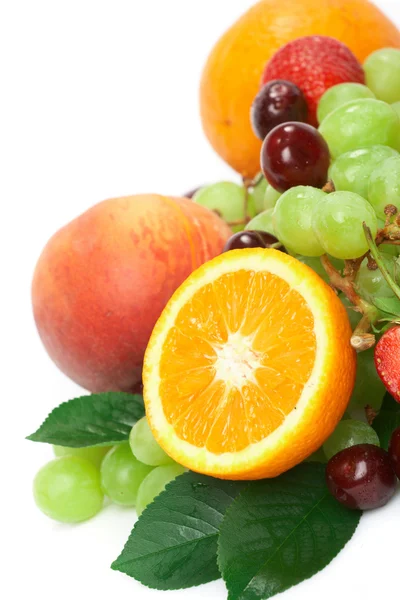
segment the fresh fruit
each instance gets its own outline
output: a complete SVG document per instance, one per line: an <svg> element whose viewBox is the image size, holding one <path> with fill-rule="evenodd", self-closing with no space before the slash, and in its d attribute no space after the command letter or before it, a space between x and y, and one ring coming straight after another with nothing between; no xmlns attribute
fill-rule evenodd
<svg viewBox="0 0 400 600"><path fill-rule="evenodd" d="M394 102L396 103L391 104L392 108L394 109L396 113L399 117L400 119L400 101L398 102Z"/></svg>
<svg viewBox="0 0 400 600"><path fill-rule="evenodd" d="M89 519L97 514L103 506L103 494L101 489L99 472L92 462L76 456L63 456L50 462L40 469L35 478L33 486L34 499L39 509L50 518L65 523L77 523Z"/></svg>
<svg viewBox="0 0 400 600"><path fill-rule="evenodd" d="M395 473L400 480L400 426L392 434L389 446L389 454Z"/></svg>
<svg viewBox="0 0 400 600"><path fill-rule="evenodd" d="M227 242L224 248L223 252L227 252L233 250L239 250L251 248L276 248L281 251L286 253L286 250L280 243L276 237L265 231L260 231L249 230L240 232L232 236Z"/></svg>
<svg viewBox="0 0 400 600"><path fill-rule="evenodd" d="M170 198L154 195L139 195L105 201L94 206L60 230L50 239L37 263L32 286L33 311L40 336L50 356L62 371L81 386L93 392L113 390L130 391L140 378L144 351L155 323L169 298L182 281L201 264L220 253L232 231L218 216L188 199Z"/></svg>
<svg viewBox="0 0 400 600"><path fill-rule="evenodd" d="M324 203L327 198L327 194L313 187L299 186L289 190L282 195L276 204L273 215L273 222L277 237L286 246L290 248L295 252L307 256L320 256L324 253L324 249L315 234L312 225L312 217L317 206L320 202Z"/></svg>
<svg viewBox="0 0 400 600"><path fill-rule="evenodd" d="M376 371L374 360L374 348L357 353L357 372L356 381L350 402L349 408L353 410L358 409L364 409L369 406L376 411L380 410L386 390ZM361 319L360 313L353 312L356 317L358 323Z"/></svg>
<svg viewBox="0 0 400 600"><path fill-rule="evenodd" d="M143 395L143 382L140 380L132 387L130 391L132 394L136 394Z"/></svg>
<svg viewBox="0 0 400 600"><path fill-rule="evenodd" d="M285 79L293 82L301 89L307 101L310 124L317 125L317 108L319 100L326 90L337 84L345 82L354 82L363 84L365 80L364 72L360 63L348 47L338 40L327 36L313 35L298 38L279 49L268 62L262 77L262 82L265 83L275 79Z"/></svg>
<svg viewBox="0 0 400 600"><path fill-rule="evenodd" d="M373 237L377 232L377 219L374 211L369 203L360 196L350 192L335 192L327 195L324 201L316 204L312 219L314 232L325 252L337 258L344 259L354 259L362 256L368 249L368 245L363 228L364 221L371 230Z"/></svg>
<svg viewBox="0 0 400 600"><path fill-rule="evenodd" d="M372 444L376 446L380 446L379 438L374 429L364 422L351 419L347 419L340 422L330 437L324 442L323 449L328 460L341 451L353 446L361 444Z"/></svg>
<svg viewBox="0 0 400 600"><path fill-rule="evenodd" d="M365 98L352 101L340 107L326 117L318 129L328 144L331 155L335 159L342 154L357 149L377 145L383 145L398 149L400 144L400 120L396 113L391 106L378 100Z"/></svg>
<svg viewBox="0 0 400 600"><path fill-rule="evenodd" d="M369 510L384 506L394 495L396 487L396 477L388 453L375 445L365 444L360 444L339 452L328 463L326 473L327 485L333 496L342 504L351 509Z"/></svg>
<svg viewBox="0 0 400 600"><path fill-rule="evenodd" d="M282 194L273 187L274 186L268 185L264 198L264 206L265 210L272 208L274 208L277 202L281 195Z"/></svg>
<svg viewBox="0 0 400 600"><path fill-rule="evenodd" d="M266 232L274 235L273 216L274 208L269 209L264 211L255 217L246 225L245 230L256 230Z"/></svg>
<svg viewBox="0 0 400 600"><path fill-rule="evenodd" d="M355 377L355 355L350 344L351 331L345 308L335 294L313 271L291 256L275 250L248 249L228 252L211 261L192 274L173 296L155 327L147 349L143 371L146 411L154 436L167 453L176 461L195 471L225 479L256 479L276 476L300 462L319 448L334 429L344 412L350 397Z"/></svg>
<svg viewBox="0 0 400 600"><path fill-rule="evenodd" d="M275 127L280 124L290 121L297 121L306 122L308 115L307 103L303 94L299 88L289 81L279 80L270 81L264 85L254 100L251 110L251 120L253 129L256 135L263 141L267 134Z"/></svg>
<svg viewBox="0 0 400 600"><path fill-rule="evenodd" d="M129 443L123 443L111 449L104 459L101 466L101 485L106 495L115 503L124 506L135 506L139 487L146 476L152 471L152 467L144 464L138 460L132 453Z"/></svg>
<svg viewBox="0 0 400 600"><path fill-rule="evenodd" d="M394 48L384 48L369 55L364 64L364 70L368 87L373 91L377 98L386 102L391 103L400 101L400 51Z"/></svg>
<svg viewBox="0 0 400 600"><path fill-rule="evenodd" d="M400 402L400 326L395 326L385 332L375 347L375 365L379 376L387 389L397 402Z"/></svg>
<svg viewBox="0 0 400 600"><path fill-rule="evenodd" d="M193 198L194 202L215 212L228 223L234 223L238 221L244 222L246 216L245 203L246 192L244 187L232 182L220 182L203 188L196 193ZM253 217L256 213L252 198L249 194L247 206L247 216ZM244 225L231 226L233 231L239 231L243 229Z"/></svg>
<svg viewBox="0 0 400 600"><path fill-rule="evenodd" d="M268 134L263 143L261 154L261 167L268 182L277 190L282 192L296 186L303 185L318 187L323 187L327 181L330 158L328 146L317 130L309 125L302 123L289 122L279 125Z"/></svg>
<svg viewBox="0 0 400 600"><path fill-rule="evenodd" d="M387 46L400 47L400 34L396 26L372 3L365 0L287 0L281 2L274 0L263 0L252 7L222 36L213 49L204 68L200 90L200 108L203 128L212 146L221 157L238 172L247 177L254 177L259 170L260 140L254 135L249 116L252 103L259 90L262 74L268 60L285 44L302 36L318 34L336 38L348 46L359 60L363 61L374 50Z"/></svg>
<svg viewBox="0 0 400 600"><path fill-rule="evenodd" d="M53 450L56 457L71 456L76 456L88 460L94 464L95 466L99 468L103 459L107 453L110 449L110 446L103 446L79 448L75 448L59 446L54 445Z"/></svg>
<svg viewBox="0 0 400 600"><path fill-rule="evenodd" d="M183 197L190 199L202 188L198 187L189 191L184 194L183 193Z"/></svg>
<svg viewBox="0 0 400 600"><path fill-rule="evenodd" d="M350 191L358 194L366 199L368 198L368 190L369 180L372 172L377 166L388 158L398 156L397 151L388 146L376 145L366 148L362 148L344 153L337 158L330 167L329 174L329 178L332 180L337 191Z"/></svg>
<svg viewBox="0 0 400 600"><path fill-rule="evenodd" d="M341 83L329 88L322 96L319 102L317 110L317 120L321 124L325 117L336 109L350 101L362 98L375 98L373 92L366 86L360 83Z"/></svg>
<svg viewBox="0 0 400 600"><path fill-rule="evenodd" d="M137 497L136 510L138 516L140 516L144 509L162 492L163 492L167 484L174 480L175 478L184 473L185 469L177 464L166 466L160 466L156 468L145 478L140 486Z"/></svg>
<svg viewBox="0 0 400 600"><path fill-rule="evenodd" d="M362 263L358 271L356 278L356 287L359 294L371 304L376 297L394 297L394 292L387 282L379 268L372 270L368 267L368 261L366 258ZM397 257L392 256L382 253L381 258L382 261L392 277L400 284L400 262Z"/></svg>
<svg viewBox="0 0 400 600"><path fill-rule="evenodd" d="M138 460L147 465L156 466L171 464L173 461L163 450L155 440L150 428L146 417L142 417L132 428L129 439L130 447L133 454Z"/></svg>
<svg viewBox="0 0 400 600"><path fill-rule="evenodd" d="M388 158L379 164L372 172L369 180L368 195L368 199L379 218L385 220L386 216L384 210L387 204L391 204L395 206L400 210L400 155Z"/></svg>
<svg viewBox="0 0 400 600"><path fill-rule="evenodd" d="M297 256L298 260L299 260L308 266L323 279L326 283L330 283L329 278L321 262L320 257ZM332 257L328 257L331 263L337 270L342 271L344 266L343 261L336 259Z"/></svg>
<svg viewBox="0 0 400 600"><path fill-rule="evenodd" d="M249 188L249 197L251 205L254 209L257 214L261 213L264 209L264 201L266 192L268 187L270 187L268 183L262 175L254 187Z"/></svg>

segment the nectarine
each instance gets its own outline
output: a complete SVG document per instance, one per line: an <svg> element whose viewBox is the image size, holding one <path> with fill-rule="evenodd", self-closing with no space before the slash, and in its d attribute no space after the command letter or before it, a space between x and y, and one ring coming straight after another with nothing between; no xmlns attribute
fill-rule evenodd
<svg viewBox="0 0 400 600"><path fill-rule="evenodd" d="M32 296L34 316L40 336L50 356L62 371L81 386L93 392L113 390L130 391L140 378L144 352L153 327L171 295L193 270L220 253L232 231L217 215L205 208L184 198L174 198L155 195L139 195L107 200L96 205L57 232L50 240L40 256L33 278Z"/></svg>

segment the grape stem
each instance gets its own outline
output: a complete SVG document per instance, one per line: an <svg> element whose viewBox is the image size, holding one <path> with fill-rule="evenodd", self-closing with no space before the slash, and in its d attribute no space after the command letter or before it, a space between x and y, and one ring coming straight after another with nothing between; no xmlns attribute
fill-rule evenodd
<svg viewBox="0 0 400 600"><path fill-rule="evenodd" d="M377 245L374 240L370 229L364 221L363 226L368 245L370 249L371 254L379 268L383 276L394 293L396 297L400 300L400 288L393 279L387 269L378 250ZM393 227L390 225L384 228L383 232L390 227Z"/></svg>

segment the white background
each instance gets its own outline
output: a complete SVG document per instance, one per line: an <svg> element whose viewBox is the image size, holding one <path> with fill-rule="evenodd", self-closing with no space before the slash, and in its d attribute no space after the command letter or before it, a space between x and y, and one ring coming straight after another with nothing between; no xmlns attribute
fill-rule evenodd
<svg viewBox="0 0 400 600"><path fill-rule="evenodd" d="M156 192L179 195L199 184L236 176L217 158L203 136L198 113L198 84L202 65L215 40L252 2L252 0L111 0L107 2L83 0L1 0L0 5L0 251L1 429L1 519L0 542L2 549L0 585L3 598L31 597L43 600L135 598L146 600L205 598L223 600L227 597L221 582L187 591L163 593L146 589L124 575L111 571L108 566L121 550L135 519L134 511L109 506L94 520L76 527L64 526L51 522L34 507L30 484L38 468L52 456L49 447L25 441L24 436L32 432L53 407L82 391L60 373L47 356L35 331L30 304L30 283L34 265L45 242L61 226L93 204L108 197L141 192ZM321 574L284 594L285 600L374 600L383 596L398 597L400 495L387 508L365 515L355 537L335 561ZM399 0L379 0L378 4L400 24Z"/></svg>

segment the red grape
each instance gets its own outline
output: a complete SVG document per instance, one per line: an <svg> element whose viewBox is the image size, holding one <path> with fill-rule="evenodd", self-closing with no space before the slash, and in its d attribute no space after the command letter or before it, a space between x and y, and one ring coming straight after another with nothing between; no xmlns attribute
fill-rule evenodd
<svg viewBox="0 0 400 600"><path fill-rule="evenodd" d="M143 395L143 382L140 380L135 384L131 390L132 395L133 394L136 394Z"/></svg>
<svg viewBox="0 0 400 600"><path fill-rule="evenodd" d="M251 120L253 129L256 135L263 141L267 134L277 125L290 121L297 121L306 122L308 117L308 110L306 101L302 91L294 83L284 80L274 80L269 82L260 90L253 103L251 110Z"/></svg>
<svg viewBox="0 0 400 600"><path fill-rule="evenodd" d="M237 249L256 248L269 248L279 243L278 239L272 235L264 231L242 231L235 234L229 238L224 247L223 252ZM276 248L284 253L288 251L282 246Z"/></svg>
<svg viewBox="0 0 400 600"><path fill-rule="evenodd" d="M342 504L349 508L365 510L377 508L385 505L395 493L397 481L388 453L377 446L369 444L359 444L346 449L338 453L328 462L326 470L326 478L328 487L333 496Z"/></svg>
<svg viewBox="0 0 400 600"><path fill-rule="evenodd" d="M276 190L283 192L293 187L302 185L322 188L327 182L330 157L328 146L319 132L310 125L303 123L289 122L277 126L268 134L264 141L261 152L261 166L265 176L269 182Z"/></svg>
<svg viewBox="0 0 400 600"><path fill-rule="evenodd" d="M192 199L195 194L202 188L198 187L189 191L182 196L185 198Z"/></svg>
<svg viewBox="0 0 400 600"><path fill-rule="evenodd" d="M400 479L400 427L394 431L392 435L389 447L389 455L392 462L392 465L395 471L398 478Z"/></svg>

